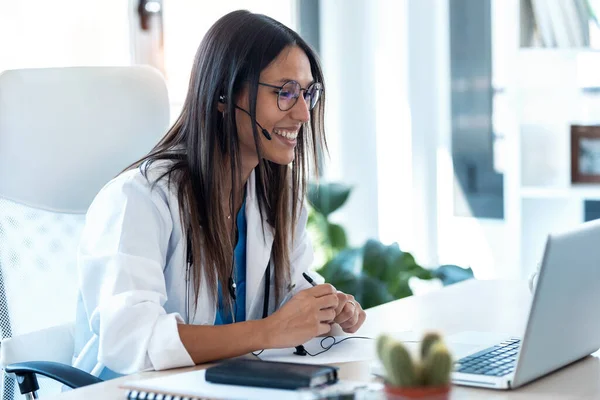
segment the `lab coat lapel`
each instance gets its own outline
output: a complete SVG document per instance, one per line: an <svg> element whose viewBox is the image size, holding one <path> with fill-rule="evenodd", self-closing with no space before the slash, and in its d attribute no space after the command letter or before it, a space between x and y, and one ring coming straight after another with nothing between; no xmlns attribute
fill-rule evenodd
<svg viewBox="0 0 600 400"><path fill-rule="evenodd" d="M246 319L260 318L255 311L259 303L262 314L263 299L264 295L263 287L265 271L270 259L271 250L273 242L273 230L266 220L266 214L264 222L261 218L256 194L255 175L255 171L253 171L250 176L247 183L246 198L246 213L247 227L246 250Z"/></svg>

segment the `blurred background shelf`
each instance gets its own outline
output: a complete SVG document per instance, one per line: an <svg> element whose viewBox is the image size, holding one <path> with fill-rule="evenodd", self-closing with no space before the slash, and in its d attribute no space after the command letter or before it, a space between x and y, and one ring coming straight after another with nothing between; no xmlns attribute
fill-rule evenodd
<svg viewBox="0 0 600 400"><path fill-rule="evenodd" d="M526 187L522 187L520 192L522 198L529 199L568 199L591 200L600 201L600 185L596 184L578 184L568 187L538 187L532 186Z"/></svg>
<svg viewBox="0 0 600 400"><path fill-rule="evenodd" d="M600 202L600 184L572 184L571 179L571 125L599 125L600 119L600 32L592 15L587 13L584 0L518 0L507 3L513 5L513 26L520 31L503 54L507 61L507 70L502 86L507 110L503 116L506 139L506 152L504 176L505 189L504 193L508 248L515 253L513 262L518 266L518 275L523 278L533 271L541 259L546 239L549 233L562 231L590 219L598 217L596 209Z"/></svg>

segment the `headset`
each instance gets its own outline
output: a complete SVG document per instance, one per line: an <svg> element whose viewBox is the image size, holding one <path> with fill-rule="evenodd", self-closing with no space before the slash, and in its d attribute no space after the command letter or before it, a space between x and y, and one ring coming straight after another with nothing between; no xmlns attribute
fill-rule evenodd
<svg viewBox="0 0 600 400"><path fill-rule="evenodd" d="M268 140L272 140L272 137L270 133L264 128L262 126L258 121L255 121L255 122L261 130L261 132L266 139ZM219 103L225 104L227 100L226 96L222 95L220 96L219 97ZM246 110L236 105L234 105L235 108L240 110L247 114L248 116L252 117L252 115Z"/></svg>

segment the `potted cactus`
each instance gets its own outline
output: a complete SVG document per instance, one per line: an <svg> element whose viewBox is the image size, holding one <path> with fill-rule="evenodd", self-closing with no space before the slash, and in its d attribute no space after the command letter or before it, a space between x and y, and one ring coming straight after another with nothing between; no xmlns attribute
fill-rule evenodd
<svg viewBox="0 0 600 400"><path fill-rule="evenodd" d="M414 359L404 345L400 342L387 335L381 335L377 341L377 353L386 370L385 385L386 396L390 400L421 399L434 400L448 400L450 390L450 376L453 364L452 358L440 335L432 332L426 334L421 342L420 355Z"/></svg>

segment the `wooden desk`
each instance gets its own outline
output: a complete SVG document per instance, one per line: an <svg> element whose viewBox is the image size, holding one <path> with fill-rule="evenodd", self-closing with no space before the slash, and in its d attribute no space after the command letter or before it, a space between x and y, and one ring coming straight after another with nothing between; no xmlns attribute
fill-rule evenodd
<svg viewBox="0 0 600 400"><path fill-rule="evenodd" d="M531 297L526 282L496 281L467 281L421 296L415 296L390 303L368 310L368 317L365 324L357 334L374 335L384 331L394 332L414 330L435 329L447 335L467 330L506 332L515 335L521 335L524 328ZM454 386L451 399L489 399L493 400L514 399L600 399L600 366L599 353L513 391L501 391ZM60 400L79 399L97 400L104 399L125 399L126 392L118 387L122 382L136 378L143 379L159 375L204 368L205 366L168 371L144 373L112 380L61 394L55 398ZM368 362L339 364L341 378L364 380L371 379Z"/></svg>

